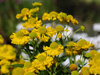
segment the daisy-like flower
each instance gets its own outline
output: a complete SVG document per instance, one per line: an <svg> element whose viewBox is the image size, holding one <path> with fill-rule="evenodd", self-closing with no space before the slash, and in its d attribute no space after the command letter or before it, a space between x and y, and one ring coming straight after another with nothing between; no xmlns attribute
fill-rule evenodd
<svg viewBox="0 0 100 75"><path fill-rule="evenodd" d="M56 34L56 33L55 29L54 29L50 27L47 28L47 30L45 26L41 26L37 29L35 28L31 31L34 32L37 34L38 39L40 39L40 41L47 42L50 38L51 37Z"/></svg>
<svg viewBox="0 0 100 75"><path fill-rule="evenodd" d="M53 11L49 13L44 13L42 17L42 19L43 21L48 20L53 20L53 21L57 19L57 17L58 13L54 11Z"/></svg>
<svg viewBox="0 0 100 75"><path fill-rule="evenodd" d="M92 43L83 39L79 40L77 43L80 47L81 49L88 50L89 48L94 46Z"/></svg>
<svg viewBox="0 0 100 75"><path fill-rule="evenodd" d="M33 6L42 6L42 3L36 2L32 3Z"/></svg>
<svg viewBox="0 0 100 75"><path fill-rule="evenodd" d="M10 45L6 45L6 44L2 46L0 46L0 59L15 60L16 56L15 50L17 50Z"/></svg>
<svg viewBox="0 0 100 75"><path fill-rule="evenodd" d="M30 33L26 30L23 30L23 29L15 33L13 33L10 37L12 45L13 44L23 45L29 42L30 41L30 37L25 35L29 34Z"/></svg>
<svg viewBox="0 0 100 75"><path fill-rule="evenodd" d="M90 66L89 69L90 74L100 74L100 53L98 53L91 59L90 57L89 66Z"/></svg>
<svg viewBox="0 0 100 75"><path fill-rule="evenodd" d="M63 46L62 45L58 45L56 42L52 42L49 47L47 46L43 47L43 48L48 55L53 56L53 57L62 53L63 53Z"/></svg>
<svg viewBox="0 0 100 75"><path fill-rule="evenodd" d="M28 28L33 28L34 27L39 28L41 26L42 22L40 19L38 22L38 17L35 18L31 17L32 18L28 19L28 21L22 24L24 28L25 26L26 30Z"/></svg>
<svg viewBox="0 0 100 75"><path fill-rule="evenodd" d="M42 53L37 55L36 58L32 63L33 66L39 70L46 70L46 67L50 68L54 62L52 57L48 56L45 52Z"/></svg>
<svg viewBox="0 0 100 75"><path fill-rule="evenodd" d="M21 13L16 15L16 18L18 19L22 17L23 17L23 20L27 20L27 17L29 10L28 8L23 8L21 11Z"/></svg>
<svg viewBox="0 0 100 75"><path fill-rule="evenodd" d="M58 20L62 23L65 19L67 16L67 14L62 12L60 12L57 16Z"/></svg>
<svg viewBox="0 0 100 75"><path fill-rule="evenodd" d="M23 74L26 75L37 75L33 72L35 72L39 73L39 71L33 66L31 62L28 61L24 63L24 65L23 69L25 73Z"/></svg>
<svg viewBox="0 0 100 75"><path fill-rule="evenodd" d="M11 63L11 62L5 59L4 59L0 61L0 65L1 69L0 67L0 73L1 75L7 73L9 73L9 71L10 73L9 66Z"/></svg>

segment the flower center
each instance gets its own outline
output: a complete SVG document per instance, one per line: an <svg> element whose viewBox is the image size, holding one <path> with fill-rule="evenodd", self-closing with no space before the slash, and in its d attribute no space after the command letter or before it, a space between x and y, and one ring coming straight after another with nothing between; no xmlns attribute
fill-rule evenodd
<svg viewBox="0 0 100 75"><path fill-rule="evenodd" d="M65 29L61 26L59 25L55 28L57 32L63 31Z"/></svg>
<svg viewBox="0 0 100 75"><path fill-rule="evenodd" d="M32 75L34 74L30 72L25 75Z"/></svg>
<svg viewBox="0 0 100 75"><path fill-rule="evenodd" d="M42 34L46 33L46 31L47 31L45 27L44 26L39 28L39 32Z"/></svg>
<svg viewBox="0 0 100 75"><path fill-rule="evenodd" d="M61 16L62 17L64 18L68 16L67 15L66 13L62 13Z"/></svg>
<svg viewBox="0 0 100 75"><path fill-rule="evenodd" d="M30 62L25 62L24 65L24 67L28 67L27 68L32 66L32 63Z"/></svg>
<svg viewBox="0 0 100 75"><path fill-rule="evenodd" d="M28 35L31 37L37 37L37 36L36 32L32 32Z"/></svg>
<svg viewBox="0 0 100 75"><path fill-rule="evenodd" d="M35 18L32 18L28 19L28 21L31 25L32 24L36 22L36 19Z"/></svg>
<svg viewBox="0 0 100 75"><path fill-rule="evenodd" d="M58 45L56 42L52 42L50 45L50 48L55 49L59 46Z"/></svg>
<svg viewBox="0 0 100 75"><path fill-rule="evenodd" d="M17 67L17 68L13 70L13 75L24 75L24 70L21 68Z"/></svg>
<svg viewBox="0 0 100 75"><path fill-rule="evenodd" d="M21 10L21 14L27 14L29 10L28 8L24 8Z"/></svg>
<svg viewBox="0 0 100 75"><path fill-rule="evenodd" d="M38 58L38 61L41 62L45 61L46 60L46 56L42 55L41 54Z"/></svg>
<svg viewBox="0 0 100 75"><path fill-rule="evenodd" d="M21 31L17 31L19 32L16 32L16 36L19 37L23 37L24 35L25 34Z"/></svg>

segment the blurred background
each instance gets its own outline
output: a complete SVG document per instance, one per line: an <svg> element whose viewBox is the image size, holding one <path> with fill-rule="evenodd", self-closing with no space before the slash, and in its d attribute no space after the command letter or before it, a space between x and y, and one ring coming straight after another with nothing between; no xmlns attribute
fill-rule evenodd
<svg viewBox="0 0 100 75"><path fill-rule="evenodd" d="M45 12L55 11L60 12L65 12L65 13L73 15L79 22L80 25L84 25L86 28L85 32L90 36L95 36L99 34L100 34L100 31L94 31L93 28L95 24L99 26L99 30L100 28L100 23L99 25L100 21L100 0L0 0L0 34L2 34L6 41L4 42L6 43L10 43L9 37L11 34L11 33L16 31L16 26L23 21L19 19L18 21L16 18L16 14L20 12L22 8L30 8L28 9L32 8L32 3L38 1L36 2L40 2L44 4L43 5L40 10L42 11L40 12L39 13L39 18L41 18L42 14ZM77 28L77 27L73 27L75 31Z"/></svg>

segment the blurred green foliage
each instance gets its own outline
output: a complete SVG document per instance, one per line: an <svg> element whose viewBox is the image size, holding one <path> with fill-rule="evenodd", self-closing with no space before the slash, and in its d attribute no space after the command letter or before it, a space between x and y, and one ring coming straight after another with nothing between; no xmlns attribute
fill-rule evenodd
<svg viewBox="0 0 100 75"><path fill-rule="evenodd" d="M21 9L24 8L30 8L28 9L32 8L32 3L37 1L43 3L43 5L40 10L41 12L39 14L39 18L41 18L43 13L46 12L54 11L61 12L65 12L65 13L73 15L78 21L79 19L80 24L86 25L87 27L87 29L90 33L92 28L93 23L98 22L100 22L100 0L2 0L2 2L0 2L0 35L1 33L6 40L10 38L7 38L10 36L13 31L14 33L16 29L16 25L23 20L19 19L21 20L17 20L16 18L16 14L19 13L20 13Z"/></svg>

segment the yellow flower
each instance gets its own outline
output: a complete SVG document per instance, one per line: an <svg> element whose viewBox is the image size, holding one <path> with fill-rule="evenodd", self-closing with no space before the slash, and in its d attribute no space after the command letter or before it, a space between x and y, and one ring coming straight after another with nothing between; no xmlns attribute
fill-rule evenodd
<svg viewBox="0 0 100 75"><path fill-rule="evenodd" d="M38 22L38 17L35 18L31 17L30 20L29 18L27 22L22 24L24 28L25 26L26 30L28 28L35 28L33 27L39 28L41 26L42 22L40 19Z"/></svg>
<svg viewBox="0 0 100 75"><path fill-rule="evenodd" d="M0 43L1 45L4 41L3 37L2 36L1 34L0 37Z"/></svg>
<svg viewBox="0 0 100 75"><path fill-rule="evenodd" d="M67 17L65 19L66 22L71 22L69 21L73 20L73 16L71 15L67 15Z"/></svg>
<svg viewBox="0 0 100 75"><path fill-rule="evenodd" d="M33 66L39 70L46 70L46 67L50 68L52 66L53 62L53 58L47 55L45 55L47 54L43 52L43 53L37 55L36 58L32 63Z"/></svg>
<svg viewBox="0 0 100 75"><path fill-rule="evenodd" d="M85 29L85 27L84 26L80 26L81 30L84 31Z"/></svg>
<svg viewBox="0 0 100 75"><path fill-rule="evenodd" d="M47 41L51 38L49 37L48 37L43 34L42 33L42 38L41 36L40 41L49 42Z"/></svg>
<svg viewBox="0 0 100 75"><path fill-rule="evenodd" d="M16 18L18 19L22 17L23 17L23 20L27 20L27 17L29 10L28 8L23 8L21 11L21 13L16 15Z"/></svg>
<svg viewBox="0 0 100 75"><path fill-rule="evenodd" d="M71 48L73 53L75 55L76 55L81 53L82 51L81 52L81 47L76 43L72 41L70 41L70 43L69 41L67 45L66 43L67 48L65 49L66 55L71 55Z"/></svg>
<svg viewBox="0 0 100 75"><path fill-rule="evenodd" d="M64 30L64 29L61 25L57 25L59 26L55 26L57 27L55 28L57 32L65 31Z"/></svg>
<svg viewBox="0 0 100 75"><path fill-rule="evenodd" d="M30 41L30 37L28 36L27 37L25 32L22 31L24 30L21 30L17 32L12 34L10 37L11 41L11 43L21 45L23 45L29 42ZM28 34L28 30L27 33Z"/></svg>
<svg viewBox="0 0 100 75"><path fill-rule="evenodd" d="M87 67L83 67L82 66L80 75L90 75L89 70L89 68Z"/></svg>
<svg viewBox="0 0 100 75"><path fill-rule="evenodd" d="M62 12L60 12L57 16L58 20L61 22L63 22L67 16L67 14Z"/></svg>
<svg viewBox="0 0 100 75"><path fill-rule="evenodd" d="M12 75L24 75L25 72L24 72L23 68L18 67L14 69L13 68Z"/></svg>
<svg viewBox="0 0 100 75"><path fill-rule="evenodd" d="M49 41L47 40L51 39L49 38L56 34L55 28L54 30L52 27L48 27L46 30L45 24L44 26L41 26L37 29L35 28L31 31L34 32L37 34L37 38L41 40L39 41L47 42Z"/></svg>
<svg viewBox="0 0 100 75"><path fill-rule="evenodd" d="M50 15L48 13L44 13L42 17L42 19L43 21L48 20L50 20Z"/></svg>
<svg viewBox="0 0 100 75"><path fill-rule="evenodd" d="M36 32L31 32L29 35L30 37L35 38L38 36Z"/></svg>
<svg viewBox="0 0 100 75"><path fill-rule="evenodd" d="M82 49L86 50L90 48L91 47L93 47L93 44L90 42L83 39L79 40L77 43Z"/></svg>
<svg viewBox="0 0 100 75"><path fill-rule="evenodd" d="M9 69L10 61L9 61L5 59L4 59L0 61L1 70L1 74L9 73L11 71Z"/></svg>
<svg viewBox="0 0 100 75"><path fill-rule="evenodd" d="M33 65L32 67L32 63L28 61L24 63L24 65L23 69L25 73L24 74L24 75L33 74L34 74L35 71L36 73L36 69L35 69Z"/></svg>
<svg viewBox="0 0 100 75"><path fill-rule="evenodd" d="M90 68L89 66L89 72L92 74L100 74L100 53L96 54L92 59L90 59L89 64Z"/></svg>
<svg viewBox="0 0 100 75"><path fill-rule="evenodd" d="M47 54L51 56L55 56L61 54L63 51L63 46L62 45L58 45L56 42L52 42L49 47L47 46L43 47L43 48Z"/></svg>
<svg viewBox="0 0 100 75"><path fill-rule="evenodd" d="M7 65L2 65L1 68L1 73L3 74L11 72L9 70L9 66Z"/></svg>
<svg viewBox="0 0 100 75"><path fill-rule="evenodd" d="M29 18L33 17L31 16L34 15L34 12L35 14L38 10L39 12L39 7L34 8L30 9L28 13L27 14Z"/></svg>
<svg viewBox="0 0 100 75"><path fill-rule="evenodd" d="M50 19L52 20L56 20L57 18L58 13L54 11L53 11L49 13L50 15Z"/></svg>
<svg viewBox="0 0 100 75"><path fill-rule="evenodd" d="M33 6L42 6L42 3L36 2L32 3Z"/></svg>
<svg viewBox="0 0 100 75"><path fill-rule="evenodd" d="M16 58L15 48L14 48L10 45L6 45L6 44L0 47L0 59L6 59L11 60L15 60Z"/></svg>
<svg viewBox="0 0 100 75"><path fill-rule="evenodd" d="M77 25L79 24L77 20L75 19L71 19L72 24L76 26Z"/></svg>
<svg viewBox="0 0 100 75"><path fill-rule="evenodd" d="M55 29L54 30L51 26L47 28L47 33L45 33L51 37L54 37L52 36L56 34L56 30Z"/></svg>
<svg viewBox="0 0 100 75"><path fill-rule="evenodd" d="M58 39L62 38L62 34L59 32L57 36L57 38L60 38Z"/></svg>

